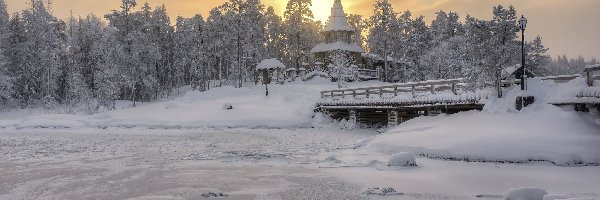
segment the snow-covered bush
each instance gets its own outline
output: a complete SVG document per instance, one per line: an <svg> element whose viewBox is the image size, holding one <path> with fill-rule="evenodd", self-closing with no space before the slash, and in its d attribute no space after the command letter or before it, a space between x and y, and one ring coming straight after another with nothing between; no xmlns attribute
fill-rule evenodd
<svg viewBox="0 0 600 200"><path fill-rule="evenodd" d="M388 166L393 167L391 166L400 167L406 167L417 166L416 161L414 154L410 153L402 152L401 153L397 153L391 156L393 157L388 161Z"/></svg>
<svg viewBox="0 0 600 200"><path fill-rule="evenodd" d="M539 188L515 188L510 190L506 196L506 200L543 200L545 195L548 193L544 190Z"/></svg>

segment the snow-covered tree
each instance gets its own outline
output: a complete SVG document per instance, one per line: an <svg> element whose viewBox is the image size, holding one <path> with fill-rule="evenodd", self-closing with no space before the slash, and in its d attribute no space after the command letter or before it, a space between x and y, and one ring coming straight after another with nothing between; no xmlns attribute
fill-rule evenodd
<svg viewBox="0 0 600 200"><path fill-rule="evenodd" d="M432 37L428 27L425 22L423 16L420 16L412 21L409 25L409 32L407 40L405 44L403 52L404 56L403 56L406 63L405 66L405 75L407 78L403 81L421 81L426 80L427 74L430 72L427 70L428 64L423 65L420 61L420 59L430 48L432 40Z"/></svg>
<svg viewBox="0 0 600 200"><path fill-rule="evenodd" d="M428 74L423 74L427 80L451 79L458 78L466 76L465 69L470 69L466 56L467 48L464 44L466 43L466 39L461 36L454 36L440 43L440 44L429 51L420 59L421 66L426 66Z"/></svg>
<svg viewBox="0 0 600 200"><path fill-rule="evenodd" d="M309 52L317 43L319 38L318 30L321 30L315 25L313 13L310 8L312 4L311 0L290 0L287 4L286 9L284 13L285 25L284 29L286 41L286 49L285 51L286 55L285 62L294 64L290 65L296 68L300 68L302 61L306 61L310 57Z"/></svg>
<svg viewBox="0 0 600 200"><path fill-rule="evenodd" d="M532 41L527 43L526 49L527 68L533 71L537 75L542 76L550 73L547 67L550 61L550 57L547 53L549 49L544 46L542 42L542 37L538 36Z"/></svg>
<svg viewBox="0 0 600 200"><path fill-rule="evenodd" d="M203 91L208 89L208 80L212 71L205 59L207 55L205 48L205 41L204 20L202 16L198 15L188 19L180 17L177 20L177 29L175 33L175 40L174 66L175 64L174 80L176 86L181 86L185 84L190 85L195 89Z"/></svg>
<svg viewBox="0 0 600 200"><path fill-rule="evenodd" d="M347 80L353 79L354 77L350 55L348 52L339 50L337 50L329 54L329 59L330 63L328 67L331 71L330 75L338 84L338 88L342 88L344 84Z"/></svg>
<svg viewBox="0 0 600 200"><path fill-rule="evenodd" d="M284 57L285 41L284 27L283 22L281 17L276 14L273 7L268 7L265 14L265 22L266 52L266 58L276 58L281 59Z"/></svg>
<svg viewBox="0 0 600 200"><path fill-rule="evenodd" d="M367 20L363 19L362 15L350 14L348 17L348 22L349 26L355 30L355 32L352 36L351 41L352 41L362 47L365 48L366 38L364 34L368 29L369 28Z"/></svg>
<svg viewBox="0 0 600 200"><path fill-rule="evenodd" d="M377 0L374 5L373 15L369 19L369 23L370 27L367 42L367 46L370 52L374 54L379 55L383 58L387 55L387 57L398 57L401 51L399 50L402 46L405 40L400 33L400 23L399 25L397 14L388 0ZM384 69L384 73L388 73L385 77L389 77L387 81L391 80L391 75L395 69Z"/></svg>
<svg viewBox="0 0 600 200"><path fill-rule="evenodd" d="M63 61L65 30L65 23L57 19L47 10L45 3L41 0L31 0L29 9L23 11L23 18L15 17L16 21L13 24L16 30L12 33L14 37L14 47L20 49L12 49L10 53L14 53L19 50L22 54L15 56L15 62L11 62L15 73L18 77L15 83L15 88L20 88L16 91L16 95L21 99L24 106L42 103L48 107L50 107L56 103L61 92L58 84L58 78L61 74L59 69Z"/></svg>
<svg viewBox="0 0 600 200"><path fill-rule="evenodd" d="M0 49L0 105L0 109L12 103L13 87L12 82L12 78L9 76L8 71L8 66L9 62L8 58L4 56L4 50L1 46Z"/></svg>
<svg viewBox="0 0 600 200"><path fill-rule="evenodd" d="M494 77L495 85L498 92L498 96L502 97L502 91L500 87L501 76L501 72L504 68L509 67L517 63L520 57L518 53L518 46L516 41L518 29L517 22L517 16L516 11L512 5L508 9L503 7L501 4L493 8L493 18L491 22L491 28L492 36L489 43L490 47L494 48L492 52L488 57L486 68L489 73L494 73L491 77Z"/></svg>

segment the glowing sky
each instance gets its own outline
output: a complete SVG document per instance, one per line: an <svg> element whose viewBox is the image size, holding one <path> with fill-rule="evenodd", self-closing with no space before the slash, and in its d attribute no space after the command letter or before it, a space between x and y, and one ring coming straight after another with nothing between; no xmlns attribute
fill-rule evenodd
<svg viewBox="0 0 600 200"><path fill-rule="evenodd" d="M435 12L441 10L458 12L463 19L468 14L481 19L490 19L492 6L500 4L515 6L519 12L529 18L529 25L526 37L530 38L541 34L547 47L551 48L551 54L555 55L566 54L572 57L582 55L587 58L595 57L600 58L600 0L390 0L397 12L411 10L414 15L424 15L428 22L432 20ZM82 16L92 13L101 16L114 9L118 9L121 0L53 0L53 10L56 15L62 18L66 18L72 9L75 16ZM138 0L138 4L148 1L153 7L164 3L173 19L178 15L189 17L197 13L201 14L206 17L209 9L221 4L226 0ZM342 0L347 13L369 16L372 12L374 0ZM326 20L334 0L313 0L313 10L317 19ZM6 0L9 7L9 12L17 12L27 7L26 0ZM285 8L287 0L261 0L265 5L272 6L281 14Z"/></svg>

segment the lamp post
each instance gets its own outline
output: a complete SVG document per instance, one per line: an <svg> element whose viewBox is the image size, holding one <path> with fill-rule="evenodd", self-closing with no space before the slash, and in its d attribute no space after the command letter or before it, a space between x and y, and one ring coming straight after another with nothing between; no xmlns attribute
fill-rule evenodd
<svg viewBox="0 0 600 200"><path fill-rule="evenodd" d="M522 61L523 73L521 79L521 90L526 90L526 75L525 56L525 37L524 33L527 25L527 20L523 15L519 21L519 26L522 32Z"/></svg>

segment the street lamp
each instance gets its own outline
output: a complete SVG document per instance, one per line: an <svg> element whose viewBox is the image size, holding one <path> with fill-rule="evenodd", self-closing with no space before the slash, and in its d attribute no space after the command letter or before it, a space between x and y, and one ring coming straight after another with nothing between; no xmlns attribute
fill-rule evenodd
<svg viewBox="0 0 600 200"><path fill-rule="evenodd" d="M526 85L525 87L526 81L526 77L525 79L526 74L525 57L525 37L524 33L527 25L527 20L523 15L519 21L519 26L522 32L522 61L523 73L521 79L521 90L526 90Z"/></svg>

